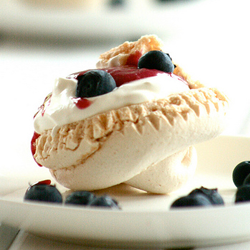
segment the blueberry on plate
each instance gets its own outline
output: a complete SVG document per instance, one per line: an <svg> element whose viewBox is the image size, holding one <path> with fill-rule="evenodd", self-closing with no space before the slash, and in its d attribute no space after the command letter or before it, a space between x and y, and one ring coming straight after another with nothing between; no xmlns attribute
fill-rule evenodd
<svg viewBox="0 0 250 250"><path fill-rule="evenodd" d="M139 70L141 68L154 69L162 71L169 73L172 73L174 70L174 63L173 65L170 55L161 51L155 50L154 51L150 51L141 56L138 62L138 66Z"/></svg>
<svg viewBox="0 0 250 250"><path fill-rule="evenodd" d="M219 195L218 190L217 188L213 189L209 189L204 187L202 187L198 189L193 189L195 190L191 191L189 195L193 195L198 194L205 195L210 201L213 205L223 205L224 203L224 201L220 194Z"/></svg>
<svg viewBox="0 0 250 250"><path fill-rule="evenodd" d="M238 203L250 201L250 185L246 185L238 187L238 188L236 192L235 199L235 203Z"/></svg>
<svg viewBox="0 0 250 250"><path fill-rule="evenodd" d="M65 200L65 204L83 205L88 205L96 196L92 193L88 191L76 191L67 196Z"/></svg>
<svg viewBox="0 0 250 250"><path fill-rule="evenodd" d="M93 199L89 204L89 206L102 207L108 207L114 209L120 209L120 208L117 201L112 198L111 197L107 195L102 195L104 196L100 196Z"/></svg>
<svg viewBox="0 0 250 250"><path fill-rule="evenodd" d="M233 177L233 181L236 187L239 187L244 184L243 183L246 178L250 173L250 161L244 161L240 163L234 168L232 176Z"/></svg>
<svg viewBox="0 0 250 250"><path fill-rule="evenodd" d="M208 198L204 195L199 193L196 193L196 194L184 196L179 198L173 202L170 208L191 207L203 206L212 206L212 204Z"/></svg>
<svg viewBox="0 0 250 250"><path fill-rule="evenodd" d="M116 89L116 83L114 79L110 74L103 70L91 70L82 75L78 77L78 80L76 92L76 97L82 97L80 98L88 97L92 97L97 96L111 92L115 87Z"/></svg>
<svg viewBox="0 0 250 250"><path fill-rule="evenodd" d="M56 185L51 185L38 183L29 187L26 192L24 198L24 200L29 201L38 201L47 202L62 203L63 200L62 197L61 193L59 191L55 186Z"/></svg>
<svg viewBox="0 0 250 250"><path fill-rule="evenodd" d="M246 178L244 180L243 185L250 185L250 174L248 174Z"/></svg>

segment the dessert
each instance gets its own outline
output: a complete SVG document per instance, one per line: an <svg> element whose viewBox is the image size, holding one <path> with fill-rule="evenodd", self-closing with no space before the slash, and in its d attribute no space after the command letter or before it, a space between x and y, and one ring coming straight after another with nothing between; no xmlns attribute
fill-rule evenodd
<svg viewBox="0 0 250 250"><path fill-rule="evenodd" d="M228 104L227 97L215 88L207 88L198 81L194 81L184 72L182 68L173 62L170 56L162 51L162 42L155 36L145 36L134 42L127 42L101 55L97 65L97 69L74 73L64 78L58 78L55 82L52 93L48 95L34 118L34 126L35 132L31 143L33 156L37 163L48 168L56 180L66 187L75 190L94 190L106 188L122 183L126 183L134 187L153 193L169 193L176 190L188 181L195 171L197 159L194 144L217 137L224 129Z"/></svg>

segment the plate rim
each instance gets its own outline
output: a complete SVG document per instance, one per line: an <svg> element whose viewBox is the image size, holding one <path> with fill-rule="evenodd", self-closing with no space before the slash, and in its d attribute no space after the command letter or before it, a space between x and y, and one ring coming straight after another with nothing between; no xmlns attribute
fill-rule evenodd
<svg viewBox="0 0 250 250"><path fill-rule="evenodd" d="M177 241L172 234L178 229L181 229L180 225L177 225L177 229L172 227L173 231L169 232L171 227L167 225L164 226L162 223L177 220L176 218L181 218L190 223L197 218L202 220L205 215L209 217L216 215L222 217L217 221L220 223L227 221L234 222L236 218L228 218L227 215L231 213L237 217L243 213L246 218L250 219L249 209L250 207L250 203L234 204L230 204L223 206L217 206L205 208L200 208L170 209L157 211L153 210L138 211L134 210L111 210L99 208L90 208L59 205L42 204L38 203L9 200L0 196L0 211L3 211L3 206L8 207L17 207L23 210L28 210L30 216L35 216L39 212L43 214L48 214L47 219L51 217L54 211L56 212L56 217L67 214L75 214L76 216L74 219L75 223L79 217L76 217L81 214L80 219L85 219L85 222L90 222L92 218L101 219L105 218L104 221L110 220L113 222L117 220L125 222L128 217L135 219L135 217L140 226L147 226L146 222L150 224L152 228L157 229L157 222L166 232L165 241L161 231L158 232L157 239L153 242L151 237L147 242L140 234L137 238L130 241L130 246L134 246L139 247L152 244L152 246L176 247L187 246L204 246L208 244L212 237L213 241L209 244L217 244L247 240L250 238L250 229L248 234L245 233L245 228L249 228L245 221L242 229L234 229L229 233L231 238L217 237L212 231L208 237L203 237L203 244L193 233L195 232L189 232L190 239L185 239L178 235L179 246ZM19 226L23 229L29 232L40 235L41 233L38 229L31 225L32 222L22 217L18 222L14 219L10 222L6 221L6 219L2 219L3 223L12 226ZM100 246L102 243L111 245L119 243L125 246L126 242L123 241L124 239L129 240L130 233L129 232L122 238L118 239L114 236L107 239L101 239L97 237L96 241ZM75 238L64 236L57 232L53 235L47 236L63 241L64 239L68 241L73 240L72 244L76 240L82 244L81 239L86 242L86 238L79 239L79 235L75 235L76 239ZM214 140L236 140L246 140L250 142L250 137L240 136L222 135ZM187 225L183 224L181 226L187 230ZM222 229L223 225L216 225L216 227ZM201 226L197 224L192 226L198 228ZM23 217L28 214L24 212ZM153 222L153 218L158 221ZM209 225L210 229L214 225ZM63 219L67 221L67 217ZM130 221L130 226L132 226Z"/></svg>

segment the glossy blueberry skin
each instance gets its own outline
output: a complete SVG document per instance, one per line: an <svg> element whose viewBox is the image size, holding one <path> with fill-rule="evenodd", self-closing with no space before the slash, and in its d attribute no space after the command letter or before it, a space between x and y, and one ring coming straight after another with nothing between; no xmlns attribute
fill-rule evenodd
<svg viewBox="0 0 250 250"><path fill-rule="evenodd" d="M220 194L219 194L217 189L210 189L202 187L198 189L194 189L192 192L191 191L189 195L201 194L206 196L210 201L213 205L223 205L224 203L224 201Z"/></svg>
<svg viewBox="0 0 250 250"><path fill-rule="evenodd" d="M111 92L116 86L115 80L113 78L110 74L103 70L91 70L82 75L78 77L78 80L76 92L76 97L82 97L80 98L88 97L92 97L97 96Z"/></svg>
<svg viewBox="0 0 250 250"><path fill-rule="evenodd" d="M197 193L198 194L184 196L179 198L173 202L170 208L191 207L210 206L212 206L212 204L208 198L204 195Z"/></svg>
<svg viewBox="0 0 250 250"><path fill-rule="evenodd" d="M24 200L29 201L38 201L47 202L62 203L63 199L61 194L58 190L54 185L50 185L39 184L31 186L27 189L27 190L24 197Z"/></svg>
<svg viewBox="0 0 250 250"><path fill-rule="evenodd" d="M235 199L235 203L248 202L250 201L250 185L246 185L238 187L237 191L236 192Z"/></svg>
<svg viewBox="0 0 250 250"><path fill-rule="evenodd" d="M250 173L250 161L244 161L240 163L234 168L232 176L233 180L234 183L236 187L241 187L239 186L243 185L244 181L246 178Z"/></svg>
<svg viewBox="0 0 250 250"><path fill-rule="evenodd" d="M174 66L171 59L169 55L161 51L154 50L156 51L150 51L141 56L138 62L138 68L141 68L154 69L169 73L172 73L174 70Z"/></svg>
<svg viewBox="0 0 250 250"><path fill-rule="evenodd" d="M67 196L65 200L65 204L84 205L82 206L87 205L96 197L93 193L86 191L76 191Z"/></svg>
<svg viewBox="0 0 250 250"><path fill-rule="evenodd" d="M246 178L244 180L243 185L250 185L250 174L248 174Z"/></svg>
<svg viewBox="0 0 250 250"><path fill-rule="evenodd" d="M117 202L109 196L108 195L105 195L97 197L96 198L92 200L89 204L89 206L102 207L108 207L114 209L120 209L120 208Z"/></svg>

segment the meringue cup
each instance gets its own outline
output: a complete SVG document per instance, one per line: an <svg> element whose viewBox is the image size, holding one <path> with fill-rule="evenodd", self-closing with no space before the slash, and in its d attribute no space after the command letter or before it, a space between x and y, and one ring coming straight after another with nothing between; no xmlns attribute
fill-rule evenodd
<svg viewBox="0 0 250 250"><path fill-rule="evenodd" d="M228 106L228 98L217 89L206 87L197 81L193 81L187 73L177 64L171 77L164 75L141 79L121 86L109 93L98 97L88 98L92 105L80 111L74 104L74 91L77 81L73 79L63 78L56 81L52 93L35 116L34 123L35 130L39 135L34 143L35 150L34 157L39 164L48 168L55 179L65 187L75 190L94 190L107 188L122 183L153 193L170 193L180 188L194 175L197 163L197 157L194 145L218 136L225 129ZM119 67L126 64L129 55L139 51L142 55L151 50L159 50L163 47L161 42L156 36L145 36L135 42L127 42L101 55L97 67Z"/></svg>

